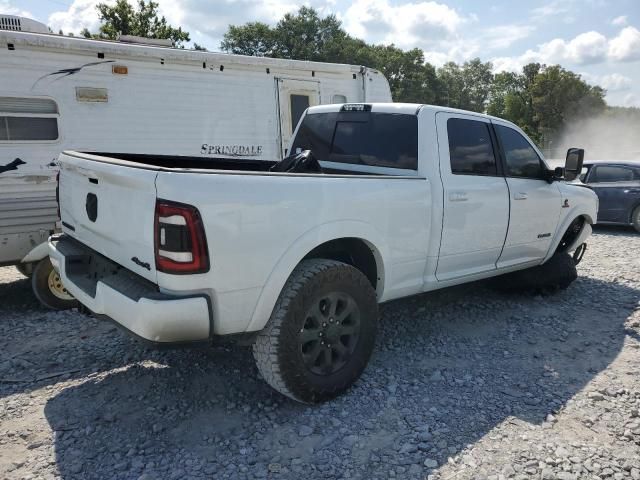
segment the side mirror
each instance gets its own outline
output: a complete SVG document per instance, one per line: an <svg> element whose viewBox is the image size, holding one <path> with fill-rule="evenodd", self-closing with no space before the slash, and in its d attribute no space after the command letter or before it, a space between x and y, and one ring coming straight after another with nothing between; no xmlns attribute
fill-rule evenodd
<svg viewBox="0 0 640 480"><path fill-rule="evenodd" d="M570 148L567 152L565 163L564 172L564 176L566 181L571 181L578 177L581 173L584 159L584 149L574 148Z"/></svg>

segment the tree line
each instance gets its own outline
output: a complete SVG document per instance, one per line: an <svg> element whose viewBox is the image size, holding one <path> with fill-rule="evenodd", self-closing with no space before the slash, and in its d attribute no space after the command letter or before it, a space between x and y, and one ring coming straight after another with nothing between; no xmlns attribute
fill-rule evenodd
<svg viewBox="0 0 640 480"><path fill-rule="evenodd" d="M388 80L394 101L432 104L491 114L515 122L539 145L546 147L554 143L567 125L576 120L595 116L624 114L640 118L640 110L608 107L604 99L606 92L601 87L589 85L579 75L560 66L530 63L517 72L494 73L492 64L476 58L460 64L449 62L438 68L426 61L424 52L418 48L403 50L394 45L382 45L370 44L347 33L336 15L321 16L316 9L304 6L294 13L287 13L273 26L260 22L249 22L242 25L230 25L220 45L221 51L237 54L312 61L364 65L381 71ZM171 38L179 46L189 39L189 33L168 24L165 18L158 15L158 3L139 0L136 9L125 0L118 0L114 5L101 4L97 6L101 24L98 34L84 30L83 35L89 37L115 39L119 33L156 38ZM195 45L195 49L204 50L201 46Z"/></svg>

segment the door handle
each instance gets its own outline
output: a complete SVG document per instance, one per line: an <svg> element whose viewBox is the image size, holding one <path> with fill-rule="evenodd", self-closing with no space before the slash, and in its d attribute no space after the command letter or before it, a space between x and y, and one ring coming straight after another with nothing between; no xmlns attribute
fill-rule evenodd
<svg viewBox="0 0 640 480"><path fill-rule="evenodd" d="M449 195L449 200L452 202L456 202L467 201L468 197L467 192L450 192Z"/></svg>
<svg viewBox="0 0 640 480"><path fill-rule="evenodd" d="M528 198L528 194L525 192L517 192L519 193L514 193L513 197L515 201L516 200L525 200Z"/></svg>
<svg viewBox="0 0 640 480"><path fill-rule="evenodd" d="M626 189L623 191L626 195L626 193L640 193L640 189Z"/></svg>

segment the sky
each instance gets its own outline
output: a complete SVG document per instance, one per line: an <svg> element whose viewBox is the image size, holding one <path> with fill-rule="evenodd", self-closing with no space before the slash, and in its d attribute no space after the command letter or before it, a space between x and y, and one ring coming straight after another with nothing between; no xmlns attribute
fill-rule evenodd
<svg viewBox="0 0 640 480"><path fill-rule="evenodd" d="M158 0L161 12L173 26L181 26L191 34L191 40L215 52L229 24L239 25L253 20L274 24L287 12L294 11L302 4L316 8L323 14L335 13L349 33L370 43L392 43L404 49L417 47L424 50L427 61L439 66L448 61L463 62L475 57L492 62L496 72L504 70L516 71L528 62L558 64L580 74L588 83L600 85L607 90L607 102L612 105L640 107L640 0L543 0L535 1L501 0L445 0L433 1L411 0L307 0L303 2L288 0ZM0 13L23 15L44 22L54 31L79 32L84 26L95 32L99 24L95 6L100 0L0 0ZM101 0L109 4L114 0Z"/></svg>

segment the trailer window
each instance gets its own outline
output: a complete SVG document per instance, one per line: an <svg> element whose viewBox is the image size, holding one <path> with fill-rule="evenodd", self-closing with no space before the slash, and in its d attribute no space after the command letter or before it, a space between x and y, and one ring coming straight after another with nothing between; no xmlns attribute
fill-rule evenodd
<svg viewBox="0 0 640 480"><path fill-rule="evenodd" d="M305 116L292 145L292 151L310 150L318 160L331 162L403 169L417 170L418 132L416 115L367 112L336 112L334 113L314 114Z"/></svg>
<svg viewBox="0 0 640 480"><path fill-rule="evenodd" d="M50 99L10 97L0 97L0 141L50 141L57 140L59 136L58 127L58 108L56 103Z"/></svg>

